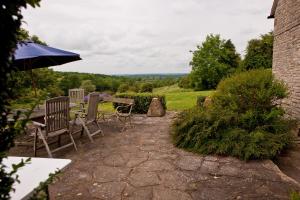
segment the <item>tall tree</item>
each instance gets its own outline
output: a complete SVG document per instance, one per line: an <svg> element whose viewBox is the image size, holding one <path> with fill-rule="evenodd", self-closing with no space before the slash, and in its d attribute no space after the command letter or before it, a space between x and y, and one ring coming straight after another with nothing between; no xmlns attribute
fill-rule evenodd
<svg viewBox="0 0 300 200"><path fill-rule="evenodd" d="M6 157L6 153L14 144L14 138L16 134L20 133L19 122L13 122L7 118L10 111L9 104L9 100L12 95L12 91L9 85L9 80L11 75L13 71L17 71L17 69L11 65L12 60L14 52L17 42L17 33L20 28L23 18L22 14L22 10L30 6L34 7L39 5L39 0L2 0L0 3L0 31L1 35L0 46L0 80L1 84L0 99L0 166L0 199L11 199L9 194L12 189L15 178L15 174L7 172L6 167L3 163L3 159ZM19 166L15 166L16 169ZM16 119L18 119L16 115Z"/></svg>
<svg viewBox="0 0 300 200"><path fill-rule="evenodd" d="M272 68L273 48L273 39L274 41L273 31L268 33L260 36L260 38L250 40L246 49L246 53L245 57L243 61L242 68L246 70L264 68Z"/></svg>
<svg viewBox="0 0 300 200"><path fill-rule="evenodd" d="M47 45L44 41L40 40L40 38L38 36L34 35L30 35L28 31L23 28L20 28L18 31L17 36L17 40L20 41L27 41L29 40L39 44L46 45Z"/></svg>
<svg viewBox="0 0 300 200"><path fill-rule="evenodd" d="M206 40L200 45L202 46L197 46L197 50L194 51L192 61L189 63L192 67L192 71L191 75L192 85L196 90L211 89L215 88L221 79L225 77L234 72L239 65L240 59L240 55L236 51L234 46L230 40L221 39L220 35L215 35L211 34L206 37Z"/></svg>
<svg viewBox="0 0 300 200"><path fill-rule="evenodd" d="M91 80L83 80L81 84L80 88L84 89L86 95L91 92L94 92L96 90L96 86L93 84Z"/></svg>

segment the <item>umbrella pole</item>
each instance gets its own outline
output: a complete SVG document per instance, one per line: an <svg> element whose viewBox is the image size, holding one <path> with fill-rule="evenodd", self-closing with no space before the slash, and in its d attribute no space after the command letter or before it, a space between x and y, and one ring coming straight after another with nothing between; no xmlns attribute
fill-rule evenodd
<svg viewBox="0 0 300 200"><path fill-rule="evenodd" d="M35 83L33 79L33 74L31 69L30 71L32 83L32 86L34 90L34 96L37 97L36 91L36 87Z"/></svg>
<svg viewBox="0 0 300 200"><path fill-rule="evenodd" d="M31 74L32 86L34 90L35 97L37 97L36 85L34 79L33 75L33 71L31 68L30 72Z"/></svg>

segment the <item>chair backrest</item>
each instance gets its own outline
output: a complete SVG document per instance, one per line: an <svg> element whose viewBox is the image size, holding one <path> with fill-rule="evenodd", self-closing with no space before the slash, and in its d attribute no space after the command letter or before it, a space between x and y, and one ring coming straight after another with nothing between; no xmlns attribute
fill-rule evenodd
<svg viewBox="0 0 300 200"><path fill-rule="evenodd" d="M89 97L88 106L86 119L87 121L96 120L97 116L98 109L99 97L99 93L95 92L91 93L90 92Z"/></svg>
<svg viewBox="0 0 300 200"><path fill-rule="evenodd" d="M84 101L84 89L69 89L69 94L70 102L75 103L83 103Z"/></svg>
<svg viewBox="0 0 300 200"><path fill-rule="evenodd" d="M58 97L50 99L46 101L45 121L46 125L46 133L52 132L63 129L67 128L68 130L69 126L69 97L61 96L63 97Z"/></svg>

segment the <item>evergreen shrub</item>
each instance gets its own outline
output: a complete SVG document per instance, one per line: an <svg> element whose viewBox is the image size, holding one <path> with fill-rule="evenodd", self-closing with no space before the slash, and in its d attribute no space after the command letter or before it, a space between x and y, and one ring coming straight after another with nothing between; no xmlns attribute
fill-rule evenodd
<svg viewBox="0 0 300 200"><path fill-rule="evenodd" d="M127 98L134 99L135 105L133 106L132 113L139 114L146 114L148 111L152 98L159 98L165 110L166 108L166 101L165 96L161 95L157 95L150 93L120 93L122 94L117 94L116 97L123 98ZM123 104L115 103L113 104L114 108L115 108L120 105L122 105ZM124 110L124 112L127 112L127 110Z"/></svg>
<svg viewBox="0 0 300 200"><path fill-rule="evenodd" d="M206 97L207 96L198 96L197 99L196 105L199 107L203 107Z"/></svg>
<svg viewBox="0 0 300 200"><path fill-rule="evenodd" d="M145 93L150 92L150 94L153 90L153 84L149 83L144 83L141 85L140 92Z"/></svg>
<svg viewBox="0 0 300 200"><path fill-rule="evenodd" d="M288 95L286 86L281 82L274 79L271 70L254 70L234 75L224 80L218 85L217 90L212 97L212 106L207 108L199 107L181 113L173 125L173 141L177 147L183 148L203 154L213 154L230 156L234 156L244 160L273 158L286 148L291 144L292 138L290 131L294 123L284 116L284 111L280 106L280 101Z"/></svg>

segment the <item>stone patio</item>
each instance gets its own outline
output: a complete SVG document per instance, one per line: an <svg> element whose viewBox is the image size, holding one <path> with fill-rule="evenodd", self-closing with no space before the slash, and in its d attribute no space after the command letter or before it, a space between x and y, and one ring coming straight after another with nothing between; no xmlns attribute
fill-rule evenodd
<svg viewBox="0 0 300 200"><path fill-rule="evenodd" d="M204 200L212 199L216 200L233 199L289 199L289 191L294 190L300 190L300 185L295 181L282 173L272 161L253 161L247 163L230 157L204 156L194 154L174 147L171 142L170 131L170 126L175 114L170 112L163 118L148 118L144 115L138 115L134 117L134 128L129 129L122 133L117 129L113 127L113 123L105 122L101 123L106 136L97 136L93 145L85 137L81 138L77 137L76 142L79 148L78 153L71 149L56 155L56 157L69 158L73 161L70 166L66 168L57 181L49 187L51 199L108 199L115 200L119 199L128 200L138 199L145 200L151 199L156 200Z"/></svg>

